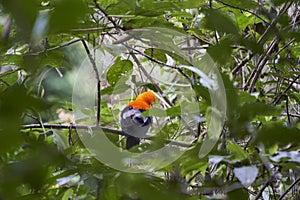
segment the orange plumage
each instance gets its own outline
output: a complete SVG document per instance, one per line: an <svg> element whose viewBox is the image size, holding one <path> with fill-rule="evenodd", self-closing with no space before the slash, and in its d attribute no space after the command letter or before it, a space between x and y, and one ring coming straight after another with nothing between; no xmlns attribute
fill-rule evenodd
<svg viewBox="0 0 300 200"><path fill-rule="evenodd" d="M147 92L142 93L137 96L136 100L133 101L128 104L127 107L131 106L135 108L133 109L138 109L149 110L151 105L156 99L156 98L155 94L151 91L147 91Z"/></svg>

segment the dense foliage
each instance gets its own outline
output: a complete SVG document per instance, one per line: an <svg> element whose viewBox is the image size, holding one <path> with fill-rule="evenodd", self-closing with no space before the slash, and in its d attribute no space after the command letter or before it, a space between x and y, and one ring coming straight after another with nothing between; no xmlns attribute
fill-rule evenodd
<svg viewBox="0 0 300 200"><path fill-rule="evenodd" d="M195 199L300 199L300 152L300 59L300 9L298 0L136 0L8 0L0 0L0 30L2 34L0 42L0 199ZM125 147L118 119L119 113L130 97L122 95L126 91L133 92L131 98L147 88L155 91L159 99L148 113L158 118L151 132L157 134L131 151L151 151L161 148L166 142L173 141L186 151L175 161L165 166L155 168L144 173L129 173L116 170L97 160L79 138L78 129L102 129L109 139L120 149ZM200 55L206 53L211 57L222 77L226 94L219 99L227 105L225 123L218 141L207 155L199 158L199 150L208 136L210 116L214 109L208 86L196 70L197 66L193 61ZM171 35L154 35L155 30L168 30L181 36L177 46L183 54L168 49L162 49L159 44L166 46L168 40L174 39ZM86 89L84 73L78 73L82 66L88 66L95 93L85 95ZM74 101L74 87L79 87L84 100L92 98L93 107L83 107ZM188 111L197 110L193 114L197 118L189 121L182 120L181 105L186 105ZM153 34L123 34L137 29L153 30ZM85 116L74 122L74 114L78 110ZM151 35L158 40L146 43ZM159 165L159 161L154 159L155 166Z"/></svg>

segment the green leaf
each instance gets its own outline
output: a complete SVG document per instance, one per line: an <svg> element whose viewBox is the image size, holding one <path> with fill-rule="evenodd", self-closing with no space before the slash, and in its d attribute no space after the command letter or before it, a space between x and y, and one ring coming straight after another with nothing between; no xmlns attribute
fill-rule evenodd
<svg viewBox="0 0 300 200"><path fill-rule="evenodd" d="M172 107L167 109L166 112L167 112L167 116L172 117L180 116L182 113L181 114L181 110L180 106L174 106Z"/></svg>
<svg viewBox="0 0 300 200"><path fill-rule="evenodd" d="M127 60L122 60L119 58L118 57L115 63L115 64L110 67L106 75L108 83L109 83L111 87L116 86L116 85L119 81L125 82L131 74L133 70L133 65L131 61Z"/></svg>
<svg viewBox="0 0 300 200"><path fill-rule="evenodd" d="M249 195L245 189L236 189L238 190L233 190L229 192L228 192L227 196L228 194L228 199L249 199Z"/></svg>
<svg viewBox="0 0 300 200"><path fill-rule="evenodd" d="M166 117L167 115L166 111L155 107L153 107L148 110L142 113L144 114L141 115L146 116L153 116L162 117Z"/></svg>
<svg viewBox="0 0 300 200"><path fill-rule="evenodd" d="M155 27L158 27L172 29L178 31L182 31L181 29L174 27L174 25L168 22L163 18L165 17L160 17L152 18L147 17L143 18L137 18L131 19L124 23L124 24L126 27L135 28Z"/></svg>
<svg viewBox="0 0 300 200"><path fill-rule="evenodd" d="M138 8L136 2L131 0L118 0L117 3L113 4L110 5L106 10L107 13L111 15L129 15L134 14L136 9Z"/></svg>
<svg viewBox="0 0 300 200"><path fill-rule="evenodd" d="M117 0L97 0L97 1L101 7L104 7L109 6L113 4L115 4L119 1Z"/></svg>
<svg viewBox="0 0 300 200"><path fill-rule="evenodd" d="M76 28L81 20L82 20L87 13L88 10L87 5L84 1L62 0L64 1L55 1L52 11L50 19L50 24L49 22L51 32L55 33L68 30L72 28Z"/></svg>
<svg viewBox="0 0 300 200"><path fill-rule="evenodd" d="M95 115L94 111L88 108L85 108L81 110L82 113L88 116L92 117L96 116Z"/></svg>
<svg viewBox="0 0 300 200"><path fill-rule="evenodd" d="M221 33L225 33L229 34L238 35L239 32L237 27L236 25L228 15L223 12L222 12L219 10L209 9L205 9L204 11L205 17L203 20L204 26L208 29L215 31L217 31Z"/></svg>
<svg viewBox="0 0 300 200"><path fill-rule="evenodd" d="M180 64L186 65L190 66L192 64L184 58L183 55L179 55L175 53L170 52L170 51L159 49L155 49L154 52L156 53L152 54L151 48L150 50L146 49L148 50L147 53L148 53L147 55L151 56L151 55L155 56L160 59L162 59L159 61L167 61L166 55L169 55L171 57ZM171 42L167 42L164 38L160 38L164 43L166 45L171 44ZM170 49L172 49L172 46L170 45ZM175 49L178 50L180 49ZM157 39L159 39L158 37Z"/></svg>
<svg viewBox="0 0 300 200"><path fill-rule="evenodd" d="M149 56L162 62L165 63L167 62L167 60L166 56L165 51L158 49L153 48L149 48L145 50L144 53Z"/></svg>
<svg viewBox="0 0 300 200"><path fill-rule="evenodd" d="M72 188L68 188L70 189L67 189L67 191L65 191L63 196L62 199L63 200L67 200L71 199L71 198L74 193L73 189Z"/></svg>
<svg viewBox="0 0 300 200"><path fill-rule="evenodd" d="M22 65L23 61L23 57L21 55L13 54L4 54L6 55L1 55L0 64L0 66L13 65L21 67L20 66Z"/></svg>
<svg viewBox="0 0 300 200"><path fill-rule="evenodd" d="M208 3L204 0L196 0L198 1L191 0L188 0L184 1L175 1L181 9L185 9L198 8L203 6L207 4Z"/></svg>
<svg viewBox="0 0 300 200"><path fill-rule="evenodd" d="M16 70L10 70L0 74L0 92L4 91L6 88L16 83L17 83L18 77L18 71Z"/></svg>
<svg viewBox="0 0 300 200"><path fill-rule="evenodd" d="M251 9L257 7L258 5L255 1L251 0L242 0L244 1L236 0L223 0L222 2L226 3L233 6L245 9Z"/></svg>
<svg viewBox="0 0 300 200"><path fill-rule="evenodd" d="M212 58L212 59L221 64L225 64L230 60L232 51L231 44L232 46L232 42L228 40L221 40L220 42L215 45L209 47L207 51L208 53Z"/></svg>
<svg viewBox="0 0 300 200"><path fill-rule="evenodd" d="M252 95L247 92L241 90L239 91L238 92L238 97L240 104L250 103L251 102L255 102L256 100L255 96Z"/></svg>
<svg viewBox="0 0 300 200"><path fill-rule="evenodd" d="M207 103L209 106L211 103L211 101L209 91L207 88L199 84L195 85L196 84L192 85L193 90L194 90L197 95L198 96L202 97Z"/></svg>
<svg viewBox="0 0 300 200"><path fill-rule="evenodd" d="M258 45L257 41L252 38L240 38L238 41L239 43L247 49L251 50L255 53L259 53L260 54L264 52L263 45L264 44L259 43Z"/></svg>
<svg viewBox="0 0 300 200"><path fill-rule="evenodd" d="M13 87L8 87L5 91L1 93L0 98L0 147L1 145L0 152L0 156L7 151L14 149L16 146L20 145L24 138L20 133L21 117L23 113L26 109L32 109L37 112L38 112L47 107L47 105L40 100L30 96L25 88L18 85L11 86Z"/></svg>
<svg viewBox="0 0 300 200"><path fill-rule="evenodd" d="M34 72L40 68L42 68L48 66L55 68L60 68L62 67L62 63L65 56L63 52L61 51L48 51L50 52L46 52L35 55L36 54L29 54L24 56L24 68L28 70Z"/></svg>
<svg viewBox="0 0 300 200"><path fill-rule="evenodd" d="M240 146L234 142L232 141L228 141L227 143L227 147L230 152L231 152L231 156L230 158L231 162L235 162L233 163L239 162L246 159L249 159L249 154Z"/></svg>
<svg viewBox="0 0 300 200"><path fill-rule="evenodd" d="M9 1L2 1L0 2L2 5L5 11L11 14L17 25L20 30L22 30L22 36L26 38L27 36L28 38L31 31L35 21L36 17L37 16L40 2L39 0L32 0L27 2L20 0L11 0Z"/></svg>
<svg viewBox="0 0 300 200"><path fill-rule="evenodd" d="M263 143L266 147L270 147L276 144L280 147L286 146L286 145L290 144L294 144L298 145L300 142L300 130L296 128L289 128L282 125L277 124L273 125L270 125L266 127L264 127L259 131L257 136L255 139L254 144L258 144Z"/></svg>
<svg viewBox="0 0 300 200"><path fill-rule="evenodd" d="M296 100L299 105L300 103L300 94L293 93L292 95L291 93L291 97Z"/></svg>
<svg viewBox="0 0 300 200"><path fill-rule="evenodd" d="M238 121L242 123L253 119L254 117L259 116L274 116L279 114L279 111L275 106L267 104L260 102L255 102L251 103L247 103L243 105L239 108L239 117Z"/></svg>
<svg viewBox="0 0 300 200"><path fill-rule="evenodd" d="M194 171L199 171L204 175L209 163L208 161L208 157L207 157L200 159L199 158L199 151L201 144L202 143L198 143L196 144L198 145L194 146L186 151L184 153L177 162L182 166L182 169L181 169L184 175L185 174L190 173Z"/></svg>

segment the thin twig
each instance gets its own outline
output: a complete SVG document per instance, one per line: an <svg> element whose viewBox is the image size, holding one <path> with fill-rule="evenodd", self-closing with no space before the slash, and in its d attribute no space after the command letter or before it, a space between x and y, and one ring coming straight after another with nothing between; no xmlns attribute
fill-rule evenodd
<svg viewBox="0 0 300 200"><path fill-rule="evenodd" d="M70 45L81 41L83 39L76 39L71 41L61 44L63 45L59 45L51 48L46 49L46 52L57 50L64 47L70 46ZM33 56L38 55L42 53L45 53L45 50L40 51L31 53L29 53L25 54L27 55L31 55Z"/></svg>
<svg viewBox="0 0 300 200"><path fill-rule="evenodd" d="M249 60L251 60L254 55L252 52L249 56L244 59L238 64L237 65L232 71L232 74L236 74Z"/></svg>
<svg viewBox="0 0 300 200"><path fill-rule="evenodd" d="M141 55L145 57L151 61L156 63L162 66L168 67L169 68L174 69L176 70L186 78L188 79L186 80L190 81L188 82L192 84L192 80L191 79L181 68L174 66L166 64L165 63L154 58L136 49L130 48L131 49Z"/></svg>
<svg viewBox="0 0 300 200"><path fill-rule="evenodd" d="M292 86L300 77L300 73L298 76L293 79L293 80L288 86L280 95L275 98L274 99L272 103L275 105L277 105L283 95L285 95L287 92Z"/></svg>
<svg viewBox="0 0 300 200"><path fill-rule="evenodd" d="M291 120L290 117L288 103L289 105L289 100L287 99L289 99L287 95L286 98L286 109L288 121L289 126L291 124Z"/></svg>
<svg viewBox="0 0 300 200"><path fill-rule="evenodd" d="M93 69L95 73L95 75L97 82L97 111L96 122L96 126L99 126L100 122L100 113L101 97L101 82L99 72L97 68L97 66L95 60L91 54L89 49L85 41L86 40L81 39L81 43L82 42L87 54L91 64L92 64Z"/></svg>
<svg viewBox="0 0 300 200"><path fill-rule="evenodd" d="M244 87L244 89L245 91L251 82L251 85L249 89L249 92L253 92L254 88L254 87L263 68L268 60L268 56L272 53L273 50L276 46L278 44L279 40L278 36L276 36L269 46L267 51L266 54L261 56L258 62L257 68L253 71ZM267 28L258 40L257 44L264 43L266 39L266 38L269 34L269 33L275 26L277 22L281 15L283 15L292 4L292 3L289 4L286 2L279 12L279 13L276 18L273 19Z"/></svg>
<svg viewBox="0 0 300 200"><path fill-rule="evenodd" d="M103 14L113 25L118 31L120 29L123 30L125 29L123 28L116 23L114 19L107 14L104 9L101 8L97 1L98 0L93 0L96 7L96 8L100 10Z"/></svg>
<svg viewBox="0 0 300 200"><path fill-rule="evenodd" d="M117 40L111 33L106 33L110 36L118 41L119 42L115 44L120 44L124 45L124 46L132 51L136 52L141 55L145 57L151 61L156 63L162 66L167 67L173 69L175 69L188 80L191 85L192 83L192 81L190 77L180 68L175 66L169 65L161 61L157 60L154 58L136 49L124 43L127 41L132 38L139 39L137 38L136 38L131 35L125 37L121 40Z"/></svg>
<svg viewBox="0 0 300 200"><path fill-rule="evenodd" d="M248 82L249 84L251 80L251 84L249 88L249 92L252 93L254 90L256 82L257 82L260 75L262 71L268 60L269 55L272 53L278 44L279 42L279 38L277 37L276 36L269 46L267 51L266 54L261 56L257 66L255 70L254 71L253 76L249 78ZM245 87L247 87L249 85L246 83Z"/></svg>
<svg viewBox="0 0 300 200"><path fill-rule="evenodd" d="M87 28L77 29L73 29L70 31L75 32L88 32L97 31L101 31L111 28L109 27L93 27L91 28Z"/></svg>
<svg viewBox="0 0 300 200"><path fill-rule="evenodd" d="M278 200L282 200L294 186L300 181L300 176L295 182L288 187L284 193L280 196Z"/></svg>
<svg viewBox="0 0 300 200"><path fill-rule="evenodd" d="M261 196L266 187L268 187L268 186L271 182L273 178L272 175L259 191L255 198L255 200L261 199L260 198Z"/></svg>
<svg viewBox="0 0 300 200"><path fill-rule="evenodd" d="M149 73L148 75L148 73L137 58L135 54L131 51L130 54L137 65L138 65L139 69L141 69L143 73L147 78L154 86L162 96L166 102L167 102L170 107L174 106L173 105L173 103L167 98L163 95L163 91L162 90L158 85L153 79Z"/></svg>
<svg viewBox="0 0 300 200"><path fill-rule="evenodd" d="M247 12L253 15L263 21L264 23L269 25L269 22L268 22L261 17L255 13L249 10L235 6L224 2L220 0L215 0L218 2L224 5L232 8L237 9L241 11Z"/></svg>

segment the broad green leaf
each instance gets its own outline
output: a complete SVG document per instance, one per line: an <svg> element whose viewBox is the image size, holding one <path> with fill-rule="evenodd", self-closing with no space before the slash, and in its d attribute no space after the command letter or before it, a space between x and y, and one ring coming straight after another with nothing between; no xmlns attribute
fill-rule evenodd
<svg viewBox="0 0 300 200"><path fill-rule="evenodd" d="M177 55L176 53L172 53L172 52L160 49L152 48L148 48L150 49L146 49L144 53L151 57L152 57L157 60L162 62L165 63L167 62L167 58L166 55L168 55L174 59L176 61L181 64L186 65L191 65L186 59L181 56L183 55ZM163 40L165 38L161 38L166 44L169 43L165 40ZM156 39L160 40L159 38ZM170 43L171 45L171 42Z"/></svg>
<svg viewBox="0 0 300 200"><path fill-rule="evenodd" d="M232 51L231 45L233 44L231 41L227 40L222 40L217 44L209 47L207 51L214 61L218 62L220 64L225 64L230 60Z"/></svg>
<svg viewBox="0 0 300 200"><path fill-rule="evenodd" d="M253 51L255 53L260 53L260 54L264 52L263 46L260 42L259 44L252 38L239 38L238 41L240 44L241 45L248 49Z"/></svg>
<svg viewBox="0 0 300 200"><path fill-rule="evenodd" d="M167 115L166 111L159 108L153 107L154 108L150 108L149 112L149 116L166 117Z"/></svg>
<svg viewBox="0 0 300 200"><path fill-rule="evenodd" d="M250 94L247 92L240 90L242 91L238 91L238 96L240 104L244 104L252 102L255 102L256 100L255 96Z"/></svg>
<svg viewBox="0 0 300 200"><path fill-rule="evenodd" d="M67 200L71 198L74 193L73 189L72 188L69 188L69 190L68 188L66 192L65 190L64 196L63 194L62 200Z"/></svg>
<svg viewBox="0 0 300 200"><path fill-rule="evenodd" d="M254 117L262 115L263 116L274 116L279 114L279 111L275 106L259 102L254 102L252 103L247 103L241 106L238 111L239 112L239 116L238 121L242 123L253 119Z"/></svg>
<svg viewBox="0 0 300 200"><path fill-rule="evenodd" d="M110 67L106 74L107 80L111 87L112 86L116 86L119 81L125 82L131 74L133 70L133 65L131 61L127 60L121 60L119 57L115 62L115 64Z"/></svg>
<svg viewBox="0 0 300 200"><path fill-rule="evenodd" d="M107 9L106 10L107 13L111 15L130 15L134 14L136 9L138 9L137 4L135 1L129 0L118 0L117 3L109 5Z"/></svg>
<svg viewBox="0 0 300 200"><path fill-rule="evenodd" d="M88 108L85 108L81 110L82 113L88 116L92 117L96 116L95 115L94 111Z"/></svg>
<svg viewBox="0 0 300 200"><path fill-rule="evenodd" d="M166 28L181 32L183 30L176 27L171 23L167 22L164 18L165 17L158 17L152 18L146 17L144 18L137 18L131 19L124 23L124 24L126 27L135 28L155 27Z"/></svg>
<svg viewBox="0 0 300 200"><path fill-rule="evenodd" d="M64 0L62 1L55 1L55 3L52 10L49 23L50 27L49 26L51 33L55 33L68 30L72 28L76 28L80 22L84 17L87 13L88 9L87 4L83 1Z"/></svg>
<svg viewBox="0 0 300 200"><path fill-rule="evenodd" d="M142 115L145 116L151 116L162 117L166 117L167 115L166 111L155 107L151 107L153 108L149 108L151 109L144 112L143 113Z"/></svg>
<svg viewBox="0 0 300 200"><path fill-rule="evenodd" d="M235 163L238 162L242 161L246 159L249 159L249 154L240 146L234 142L230 141L228 141L227 146L228 150L231 152L231 156L230 158L231 162Z"/></svg>
<svg viewBox="0 0 300 200"><path fill-rule="evenodd" d="M221 2L223 2L230 5L241 8L246 9L250 9L254 8L258 6L258 3L252 0L245 0L241 1L237 0L224 0Z"/></svg>
<svg viewBox="0 0 300 200"><path fill-rule="evenodd" d="M173 117L180 116L182 114L180 106L175 106L170 108L169 108L166 110L167 114L169 117Z"/></svg>
<svg viewBox="0 0 300 200"><path fill-rule="evenodd" d="M118 0L97 0L97 1L101 7L104 7L109 6L118 2Z"/></svg>
<svg viewBox="0 0 300 200"><path fill-rule="evenodd" d="M229 34L238 35L238 29L236 25L233 21L228 15L223 12L222 12L219 10L209 9L205 9L204 12L205 16L203 20L204 26L208 29L215 31L217 31L221 33L225 33Z"/></svg>
<svg viewBox="0 0 300 200"><path fill-rule="evenodd" d="M9 1L0 1L0 3L3 7L4 11L10 13L15 21L19 29L19 32L21 29L23 38L28 38L31 31L37 15L38 13L39 5L40 1L38 0L32 0L27 2L20 0L11 0Z"/></svg>
<svg viewBox="0 0 300 200"><path fill-rule="evenodd" d="M18 71L16 70L10 70L0 74L0 92L5 90L8 87L16 83L17 83L18 77Z"/></svg>
<svg viewBox="0 0 300 200"><path fill-rule="evenodd" d="M191 0L187 0L185 1L175 1L181 9L190 9L195 8L197 9L205 5L207 5L207 2L204 0L196 0L198 1Z"/></svg>
<svg viewBox="0 0 300 200"><path fill-rule="evenodd" d="M147 49L143 52L147 55L155 59L164 63L168 62L167 61L166 55L164 51L159 49L151 48Z"/></svg>
<svg viewBox="0 0 300 200"><path fill-rule="evenodd" d="M291 97L296 100L299 105L300 103L300 94L293 93L292 95L291 93Z"/></svg>
<svg viewBox="0 0 300 200"><path fill-rule="evenodd" d="M228 199L249 199L249 193L247 191L246 192L244 188L240 189L233 190L229 192L228 193L227 195Z"/></svg>
<svg viewBox="0 0 300 200"><path fill-rule="evenodd" d="M120 80L115 86L109 86L101 90L101 94L103 95L107 94L111 95L109 94L119 94L124 92L128 90L129 88L130 90L130 85L129 85L125 83L124 84L124 80Z"/></svg>
<svg viewBox="0 0 300 200"><path fill-rule="evenodd" d="M211 101L209 91L208 89L200 84L196 84L198 85L192 85L193 90L194 90L197 95L197 96L201 97L205 100L208 105L212 104L211 103Z"/></svg>
<svg viewBox="0 0 300 200"><path fill-rule="evenodd" d="M135 13L133 13L137 15L148 16L157 16L165 14L167 11L172 12L172 14L177 11L181 11L183 14L182 9L200 8L199 7L206 4L204 0L195 1L197 2L191 0L179 2L175 0L167 1L158 1L148 0L144 0L140 2L141 9L137 9Z"/></svg>
<svg viewBox="0 0 300 200"><path fill-rule="evenodd" d="M13 86L8 88L0 94L0 147L1 145L0 152L0 157L4 153L15 148L20 145L24 138L20 133L21 117L24 111L27 110L32 109L37 112L47 108L47 105L40 100L30 96L25 88L16 84Z"/></svg>
<svg viewBox="0 0 300 200"><path fill-rule="evenodd" d="M24 68L30 71L35 72L39 69L37 68L42 68L48 66L55 68L60 68L62 67L62 63L65 56L63 52L61 51L48 51L50 52L46 52L38 54L29 54L24 56Z"/></svg>
<svg viewBox="0 0 300 200"><path fill-rule="evenodd" d="M283 147L289 144L294 144L298 145L300 142L300 130L296 128L289 128L282 125L274 124L276 125L271 125L264 127L258 132L257 136L254 141L254 144L259 144L261 143L267 147L268 147L272 146L276 144L280 147Z"/></svg>
<svg viewBox="0 0 300 200"><path fill-rule="evenodd" d="M200 171L203 176L209 164L208 161L208 157L207 157L200 159L199 156L199 151L201 144L199 143L195 146L194 146L186 151L185 152L180 158L177 162L182 166L182 169L181 169L184 174L192 173L194 171Z"/></svg>
<svg viewBox="0 0 300 200"><path fill-rule="evenodd" d="M6 55L1 55L0 64L0 66L13 65L18 66L18 67L22 66L23 60L23 59L22 55L12 54L4 54Z"/></svg>

